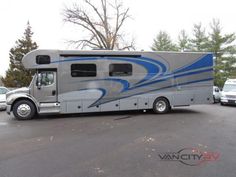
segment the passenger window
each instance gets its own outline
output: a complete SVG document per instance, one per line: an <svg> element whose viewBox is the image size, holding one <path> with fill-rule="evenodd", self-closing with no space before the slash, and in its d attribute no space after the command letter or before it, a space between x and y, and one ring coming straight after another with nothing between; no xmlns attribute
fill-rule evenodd
<svg viewBox="0 0 236 177"><path fill-rule="evenodd" d="M97 69L95 64L72 64L71 67L71 76L74 77L96 77L97 73Z"/></svg>
<svg viewBox="0 0 236 177"><path fill-rule="evenodd" d="M131 76L132 74L132 65L130 64L110 64L109 67L109 76Z"/></svg>
<svg viewBox="0 0 236 177"><path fill-rule="evenodd" d="M41 86L45 86L52 85L54 82L54 72L50 71L42 71L41 74Z"/></svg>

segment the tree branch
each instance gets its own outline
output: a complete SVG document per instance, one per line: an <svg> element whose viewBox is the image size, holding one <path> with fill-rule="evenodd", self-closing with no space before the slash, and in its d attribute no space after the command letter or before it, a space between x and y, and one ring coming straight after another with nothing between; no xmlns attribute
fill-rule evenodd
<svg viewBox="0 0 236 177"><path fill-rule="evenodd" d="M123 42L120 34L120 30L124 24L124 23L130 16L128 15L129 11L129 8L123 10L123 5L115 0L115 5L111 4L112 3L107 3L107 0L100 0L100 5L101 3L100 9L94 4L89 0L84 0L85 5L92 9L92 14L87 13L84 8L79 8L78 4L74 4L72 8L65 8L64 13L64 21L77 25L85 29L90 35L90 39L85 39L74 41L70 43L78 43L78 46L82 46L82 48L86 46L93 47L97 47L107 49L124 49L124 50L128 49L133 48L134 43L132 42L128 45L123 46L125 47L120 47L119 43ZM115 13L114 15L109 14L109 7L112 8ZM112 21L115 21L115 24L113 25Z"/></svg>

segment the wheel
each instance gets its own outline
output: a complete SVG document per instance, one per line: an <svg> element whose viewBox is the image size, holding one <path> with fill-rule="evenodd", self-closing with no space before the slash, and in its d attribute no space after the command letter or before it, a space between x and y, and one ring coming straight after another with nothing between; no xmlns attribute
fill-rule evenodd
<svg viewBox="0 0 236 177"><path fill-rule="evenodd" d="M166 98L158 98L154 101L153 105L153 109L154 113L163 114L169 112L171 108L169 102Z"/></svg>
<svg viewBox="0 0 236 177"><path fill-rule="evenodd" d="M13 113L16 119L21 120L28 120L32 119L35 115L36 113L36 109L33 103L27 100L23 100L16 102L13 106Z"/></svg>
<svg viewBox="0 0 236 177"><path fill-rule="evenodd" d="M219 103L223 106L225 106L225 103L221 102Z"/></svg>

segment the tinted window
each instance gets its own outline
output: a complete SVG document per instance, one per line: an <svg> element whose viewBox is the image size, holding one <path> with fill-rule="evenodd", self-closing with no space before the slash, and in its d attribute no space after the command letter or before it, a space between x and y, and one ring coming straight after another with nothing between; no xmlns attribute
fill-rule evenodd
<svg viewBox="0 0 236 177"><path fill-rule="evenodd" d="M0 88L0 94L5 94L9 91L8 90L4 88Z"/></svg>
<svg viewBox="0 0 236 177"><path fill-rule="evenodd" d="M132 74L132 65L130 64L110 64L109 67L109 75L112 76L131 76Z"/></svg>
<svg viewBox="0 0 236 177"><path fill-rule="evenodd" d="M50 56L46 55L39 55L37 56L36 57L36 63L39 64L50 64Z"/></svg>
<svg viewBox="0 0 236 177"><path fill-rule="evenodd" d="M94 64L72 64L71 67L71 76L74 77L96 77L97 73L96 65Z"/></svg>

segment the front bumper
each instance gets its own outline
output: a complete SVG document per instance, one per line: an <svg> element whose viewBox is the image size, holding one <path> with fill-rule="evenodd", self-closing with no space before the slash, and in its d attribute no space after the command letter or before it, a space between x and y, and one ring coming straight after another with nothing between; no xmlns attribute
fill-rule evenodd
<svg viewBox="0 0 236 177"><path fill-rule="evenodd" d="M6 110L7 106L6 102L1 102L0 105L0 110Z"/></svg>
<svg viewBox="0 0 236 177"><path fill-rule="evenodd" d="M220 101L225 104L227 104L236 105L236 99L225 98L221 98Z"/></svg>

